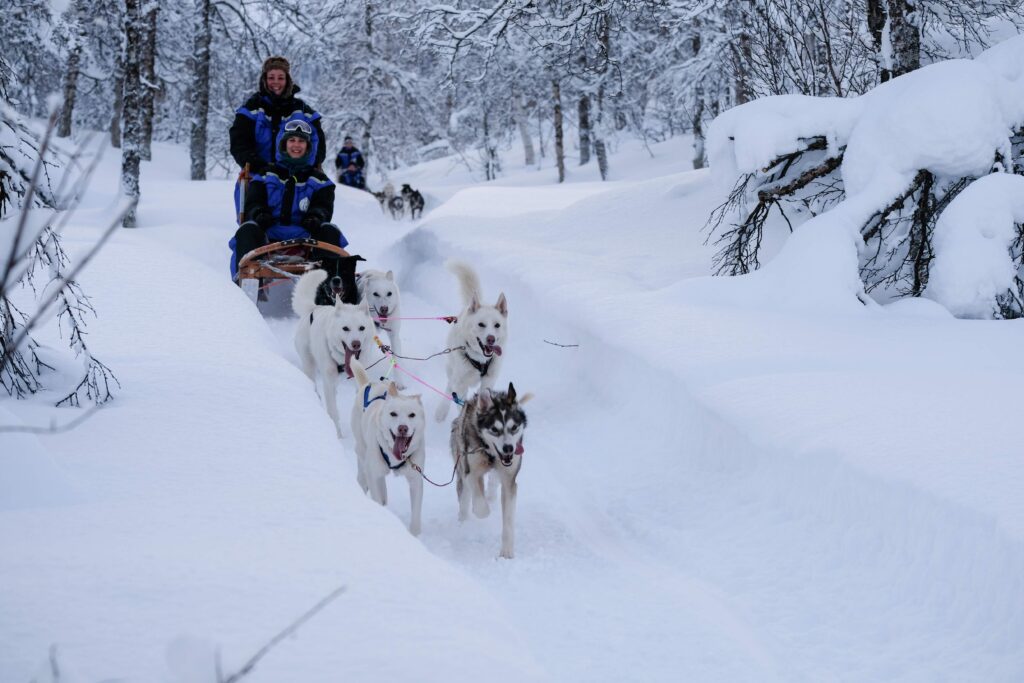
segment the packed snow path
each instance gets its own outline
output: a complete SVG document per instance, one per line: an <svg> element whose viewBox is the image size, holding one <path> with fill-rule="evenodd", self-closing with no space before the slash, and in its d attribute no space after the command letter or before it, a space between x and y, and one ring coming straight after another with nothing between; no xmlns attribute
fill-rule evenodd
<svg viewBox="0 0 1024 683"><path fill-rule="evenodd" d="M141 218L150 228L119 235L88 283L103 317L96 338L114 346L126 396L75 434L49 440L59 463L108 498L98 503L4 513L2 538L24 549L17 561L4 560L2 672L2 680L27 680L55 639L86 681L110 675L152 681L193 663L203 672L210 643L219 645L228 663L241 661L340 579L351 585L350 593L262 662L250 680L464 680L483 671L492 680L1014 680L1024 675L1024 546L1011 502L970 468L955 482L885 475L823 447L788 448L748 439L736 425L708 409L711 393L697 397L675 368L704 359L704 377L725 361L700 345L731 317L713 304L676 310L650 295L699 272L688 253L701 239L674 228L679 212L704 210L700 174L566 190L484 187L457 194L416 226L384 219L369 195L339 192L339 222L369 266L397 271L406 316L458 313L455 279L440 267L449 255L463 258L479 269L486 299L509 296L511 333L502 380L533 394L519 497L516 560L498 561L500 515L458 524L454 490L426 487L422 538L407 538L408 496L403 479L390 478L388 509L377 508L358 490L350 438L338 441L308 382L296 368L272 360L273 351L294 365L293 318L259 318L241 294L225 282L227 228L211 224L210 216L227 216L228 184L153 180ZM444 323L412 320L402 328L406 356L428 355L444 347ZM571 239L570 222L628 208L637 222L617 233L595 229L591 243ZM447 426L429 422L427 473L442 482L451 474ZM824 355L745 371L779 383L829 364ZM177 277L150 280L154 249L164 249ZM435 386L443 386L443 361L409 364ZM68 546L68 511L95 524L71 525L83 542ZM346 417L354 389L341 387L339 412ZM884 459L915 461L921 454L887 450ZM562 222L569 236L536 229ZM421 184L435 200L451 192ZM150 283L120 295L125 281ZM722 413L743 413L740 396ZM119 420L132 420L120 438L113 435ZM781 389L780 403L799 402ZM850 332L848 347L864 343Z"/></svg>

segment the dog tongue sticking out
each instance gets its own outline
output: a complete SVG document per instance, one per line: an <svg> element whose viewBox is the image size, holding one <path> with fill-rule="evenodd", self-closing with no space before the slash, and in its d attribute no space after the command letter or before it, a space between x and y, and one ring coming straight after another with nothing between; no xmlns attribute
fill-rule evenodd
<svg viewBox="0 0 1024 683"><path fill-rule="evenodd" d="M524 453L524 449L522 443L522 439L520 439L517 443L515 449L515 454L517 455L521 455Z"/></svg>
<svg viewBox="0 0 1024 683"><path fill-rule="evenodd" d="M491 352L499 356L503 355L502 354L502 348L498 345L492 345L489 347L491 350Z"/></svg>
<svg viewBox="0 0 1024 683"><path fill-rule="evenodd" d="M348 378L353 378L353 374L350 363L352 357L356 357L358 360L358 355L354 353L346 344L344 347L345 354L344 363L345 370Z"/></svg>
<svg viewBox="0 0 1024 683"><path fill-rule="evenodd" d="M402 460L406 451L408 450L411 440L411 436L395 436L393 449L392 450L392 455L398 460Z"/></svg>

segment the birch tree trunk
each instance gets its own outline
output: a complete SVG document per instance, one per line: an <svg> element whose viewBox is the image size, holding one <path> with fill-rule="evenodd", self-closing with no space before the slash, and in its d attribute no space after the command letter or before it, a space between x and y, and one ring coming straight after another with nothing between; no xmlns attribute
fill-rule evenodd
<svg viewBox="0 0 1024 683"><path fill-rule="evenodd" d="M607 12L603 12L600 17L599 35L600 53L600 82L597 93L597 106L596 123L594 127L594 149L598 164L599 171L602 181L607 180L609 170L607 150L604 137L606 123L605 110L606 80L610 55L610 18Z"/></svg>
<svg viewBox="0 0 1024 683"><path fill-rule="evenodd" d="M66 138L71 136L73 115L77 93L77 86L81 65L81 58L85 40L85 23L86 17L84 0L76 0L73 25L69 29L68 59L65 70L63 84L63 104L57 127L56 134L57 138Z"/></svg>
<svg viewBox="0 0 1024 683"><path fill-rule="evenodd" d="M754 97L750 71L753 58L752 53L751 18L749 14L749 9L741 6L748 3L741 2L739 8L734 11L734 18L739 28L737 41L731 48L734 77L734 104L739 105L751 101Z"/></svg>
<svg viewBox="0 0 1024 683"><path fill-rule="evenodd" d="M113 77L113 87L115 100L112 109L109 131L111 148L121 149L121 123L123 111L124 69L124 59L123 52L118 52L116 59Z"/></svg>
<svg viewBox="0 0 1024 683"><path fill-rule="evenodd" d="M539 106L536 107L537 114L538 146L540 160L546 157L546 149L544 133L543 116L543 108Z"/></svg>
<svg viewBox="0 0 1024 683"><path fill-rule="evenodd" d="M145 0L126 0L125 5L126 12L124 28L125 36L125 56L124 71L125 75L123 109L124 133L122 144L122 164L121 179L123 192L130 201L137 202L140 195L139 177L140 165L140 150L142 134L142 56L145 33L144 19L141 15L141 3ZM122 224L125 228L136 228L136 209L134 204L125 215Z"/></svg>
<svg viewBox="0 0 1024 683"><path fill-rule="evenodd" d="M207 163L207 129L210 93L211 0L196 0L196 6L193 60L193 77L194 95L191 128L191 140L190 151L192 180L205 180Z"/></svg>
<svg viewBox="0 0 1024 683"><path fill-rule="evenodd" d="M884 82L919 68L921 64L921 40L920 29L917 25L917 0L867 0L867 23L873 41L879 72L879 81Z"/></svg>
<svg viewBox="0 0 1024 683"><path fill-rule="evenodd" d="M560 84L556 78L552 83L554 112L553 116L554 132L554 149L558 174L558 183L564 182L565 178L564 140L563 125L563 119Z"/></svg>
<svg viewBox="0 0 1024 683"><path fill-rule="evenodd" d="M144 17L144 38L142 48L142 56L141 77L142 81L141 102L141 128L140 155L143 160L151 160L151 147L155 110L155 98L157 86L157 81L155 65L156 61L157 18L159 3L151 0L145 7L146 13Z"/></svg>
<svg viewBox="0 0 1024 683"><path fill-rule="evenodd" d="M693 169L702 169L705 165L705 139L702 122L705 106L703 85L698 83L694 90L695 106L691 126L694 138L693 148L694 150ZM699 27L699 23L695 23L696 28L692 44L693 53L695 58L700 52L702 44Z"/></svg>
<svg viewBox="0 0 1024 683"><path fill-rule="evenodd" d="M514 97L513 103L516 121L524 149L525 166L533 166L536 162L536 157L532 137L529 130L528 119L522 100L522 95L517 93Z"/></svg>
<svg viewBox="0 0 1024 683"><path fill-rule="evenodd" d="M377 82L377 74L372 70L370 74L371 86L371 95L368 99L369 108L365 127L362 138L364 164L363 171L364 178L369 178L371 163L376 161L375 156L375 146L373 137L377 113L376 103L378 98L372 90ZM376 52L374 44L373 9L373 0L366 0L364 8L364 31L366 44L367 64L376 64Z"/></svg>
<svg viewBox="0 0 1024 683"><path fill-rule="evenodd" d="M889 20L889 31L892 48L892 74L894 78L920 68L921 64L921 40L920 29L918 25L920 18L917 12L917 0L888 0Z"/></svg>
<svg viewBox="0 0 1024 683"><path fill-rule="evenodd" d="M590 100L588 94L583 94L580 98L578 104L579 136L579 165L586 165L590 161L591 143Z"/></svg>
<svg viewBox="0 0 1024 683"><path fill-rule="evenodd" d="M698 86L696 90L696 103L692 123L692 128L694 139L693 147L694 151L693 164L693 169L702 169L705 165L705 139L703 131L702 120L704 108L703 88Z"/></svg>

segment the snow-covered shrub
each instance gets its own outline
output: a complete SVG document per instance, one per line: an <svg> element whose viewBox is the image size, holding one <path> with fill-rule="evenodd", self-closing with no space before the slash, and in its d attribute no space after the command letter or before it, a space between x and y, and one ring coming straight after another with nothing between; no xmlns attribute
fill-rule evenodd
<svg viewBox="0 0 1024 683"><path fill-rule="evenodd" d="M1024 243L1024 176L996 173L977 180L952 201L937 223L933 239L935 255L926 295L942 304L957 316L974 318L1019 317L1024 313L1024 282L1020 277Z"/></svg>
<svg viewBox="0 0 1024 683"><path fill-rule="evenodd" d="M709 130L709 155L714 175L733 188L728 199L709 219L712 237L722 246L717 261L719 274L740 274L759 268L761 247L773 209L778 211L790 231L829 230L849 235L848 249L856 251L863 288L881 298L922 294L928 286L935 252L935 229L947 207L975 180L994 172L1020 172L1024 137L1024 70L1019 66L1024 55L1024 36L1018 36L970 60L952 60L927 66L883 84L860 97L848 99L784 96L765 98L732 109L716 119ZM1019 247L1006 243L1006 261L1020 264ZM943 256L947 265L957 258L955 247ZM1012 306L1001 311L1012 315Z"/></svg>

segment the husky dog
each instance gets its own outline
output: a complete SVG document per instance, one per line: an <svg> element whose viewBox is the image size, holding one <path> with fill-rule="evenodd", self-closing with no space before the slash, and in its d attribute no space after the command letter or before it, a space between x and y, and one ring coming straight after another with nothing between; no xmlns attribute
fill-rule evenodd
<svg viewBox="0 0 1024 683"><path fill-rule="evenodd" d="M401 322L400 317L400 292L392 270L385 272L378 270L367 269L357 275L357 281L360 301L367 303L377 328L385 330L388 335L389 343L394 353L398 355L402 354L400 335Z"/></svg>
<svg viewBox="0 0 1024 683"><path fill-rule="evenodd" d="M492 388L500 370L502 351L508 332L507 324L508 310L505 296L502 292L493 306L481 304L481 289L478 276L469 265L456 261L450 261L445 265L459 280L464 308L449 331L447 343L448 348L462 348L449 354L446 366L447 384L446 394L450 396L454 392L460 397L465 397L470 389L479 383L482 388ZM447 417L450 401L442 401L435 414L435 419L440 423Z"/></svg>
<svg viewBox="0 0 1024 683"><path fill-rule="evenodd" d="M471 501L474 514L478 517L487 517L490 511L485 494L484 479L487 474L493 472L501 482L502 530L501 557L511 559L514 555L514 525L517 491L516 478L521 467L524 450L522 442L528 419L520 406L532 397L528 394L519 400L511 381L506 392L493 392L489 389L483 389L471 400L467 401L452 425L450 442L451 452L456 465L456 487L459 505L459 521L467 519Z"/></svg>
<svg viewBox="0 0 1024 683"><path fill-rule="evenodd" d="M380 205L382 212L386 213L388 209L391 200L396 195L394 187L392 183L388 182L383 188L382 190L373 193Z"/></svg>
<svg viewBox="0 0 1024 683"><path fill-rule="evenodd" d="M402 184L401 195L409 209L411 219L416 220L418 211L420 217L422 217L422 213L425 203L423 196L418 190L414 190L409 184Z"/></svg>
<svg viewBox="0 0 1024 683"><path fill-rule="evenodd" d="M398 220L404 216L405 208L405 203L402 196L398 195L389 199L388 204L388 209L393 219Z"/></svg>
<svg viewBox="0 0 1024 683"><path fill-rule="evenodd" d="M358 359L364 348L373 345L374 327L367 305L344 304L339 296L333 306L315 305L316 292L327 276L326 270L313 270L302 276L295 286L292 297L292 308L299 317L295 337L295 347L301 360L303 371L316 384L319 376L323 387L323 397L327 411L336 426L338 437L342 436L336 402L336 388L339 375L344 370L348 377L352 377L351 360Z"/></svg>
<svg viewBox="0 0 1024 683"><path fill-rule="evenodd" d="M380 191L372 192L379 204L383 214L386 210L387 196L383 190Z"/></svg>
<svg viewBox="0 0 1024 683"><path fill-rule="evenodd" d="M378 504L387 505L386 474L403 474L409 483L411 508L410 532L417 537L420 533L423 492L423 478L409 463L422 470L425 460L425 416L420 395L408 396L400 394L394 382L372 382L363 366L355 359L350 364L359 388L352 408L351 425L354 436L358 465L358 483Z"/></svg>

